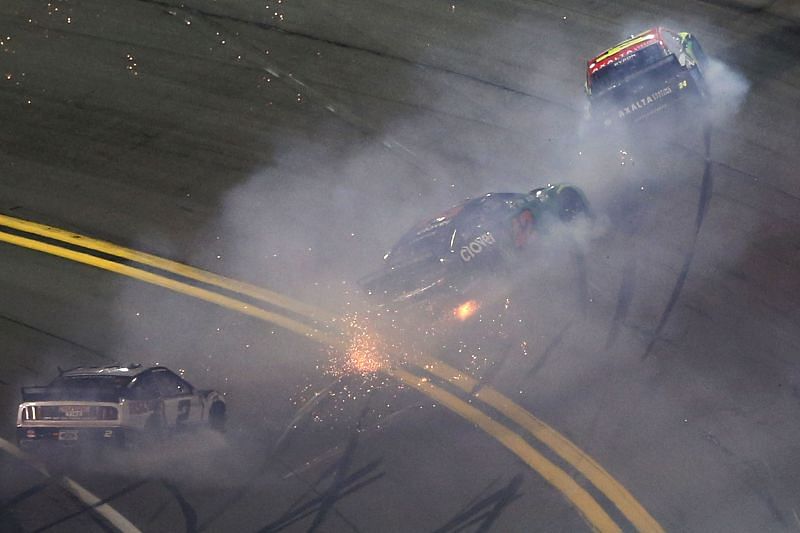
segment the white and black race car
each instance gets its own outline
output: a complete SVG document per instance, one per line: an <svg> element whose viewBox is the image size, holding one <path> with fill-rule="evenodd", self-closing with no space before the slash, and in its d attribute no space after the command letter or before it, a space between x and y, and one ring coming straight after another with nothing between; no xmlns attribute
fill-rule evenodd
<svg viewBox="0 0 800 533"><path fill-rule="evenodd" d="M18 406L17 425L17 439L20 446L29 449L49 443L72 445L82 445L86 443L115 443L120 445L133 443L142 438L151 439L173 431L204 426L220 431L224 430L226 415L226 405L222 394L212 390L198 390L174 372L163 366L145 367L140 365L116 366L80 367L61 372L48 386L22 388L22 403Z"/></svg>

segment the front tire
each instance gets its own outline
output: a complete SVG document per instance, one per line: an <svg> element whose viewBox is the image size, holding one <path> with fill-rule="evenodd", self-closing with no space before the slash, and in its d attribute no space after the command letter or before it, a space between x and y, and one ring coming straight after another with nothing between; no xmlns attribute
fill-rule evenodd
<svg viewBox="0 0 800 533"><path fill-rule="evenodd" d="M160 407L153 412L148 418L144 427L144 433L147 441L153 443L157 443L164 439L163 438L165 433L165 422L163 412L163 407Z"/></svg>
<svg viewBox="0 0 800 533"><path fill-rule="evenodd" d="M559 219L563 222L569 222L581 215L588 215L588 207L582 195L576 189L567 187L560 190L558 194L559 210Z"/></svg>

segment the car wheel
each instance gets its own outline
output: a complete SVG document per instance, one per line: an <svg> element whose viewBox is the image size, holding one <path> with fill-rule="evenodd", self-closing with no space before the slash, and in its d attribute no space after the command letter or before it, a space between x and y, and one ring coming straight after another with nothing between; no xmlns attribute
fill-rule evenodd
<svg viewBox="0 0 800 533"><path fill-rule="evenodd" d="M218 401L213 403L209 411L208 421L211 429L224 434L226 421L226 407L224 403Z"/></svg>
<svg viewBox="0 0 800 533"><path fill-rule="evenodd" d="M574 188L564 188L558 193L559 211L559 218L564 222L568 222L574 219L578 216L587 213L587 206L582 196Z"/></svg>
<svg viewBox="0 0 800 533"><path fill-rule="evenodd" d="M165 424L163 412L159 407L148 417L143 430L143 441L147 444L158 443L163 439L165 431Z"/></svg>

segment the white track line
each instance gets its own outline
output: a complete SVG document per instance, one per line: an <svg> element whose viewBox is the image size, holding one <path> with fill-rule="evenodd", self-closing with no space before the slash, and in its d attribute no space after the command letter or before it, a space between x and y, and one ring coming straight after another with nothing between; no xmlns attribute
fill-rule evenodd
<svg viewBox="0 0 800 533"><path fill-rule="evenodd" d="M58 484L72 494L93 511L100 515L119 531L125 533L141 533L141 531L122 515L108 504L102 503L101 499L73 480L67 477L61 477ZM33 457L23 451L7 440L0 438L0 448L16 458L24 462L46 477L52 477L44 465Z"/></svg>

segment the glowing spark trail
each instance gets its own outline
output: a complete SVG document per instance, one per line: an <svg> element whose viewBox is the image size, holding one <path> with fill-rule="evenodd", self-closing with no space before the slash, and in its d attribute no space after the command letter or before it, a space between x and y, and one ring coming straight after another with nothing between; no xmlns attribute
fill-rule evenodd
<svg viewBox="0 0 800 533"><path fill-rule="evenodd" d="M458 320L463 321L467 320L475 314L479 308L479 303L475 300L468 300L454 309L453 314Z"/></svg>

